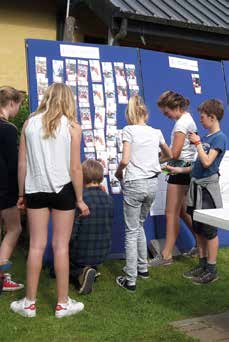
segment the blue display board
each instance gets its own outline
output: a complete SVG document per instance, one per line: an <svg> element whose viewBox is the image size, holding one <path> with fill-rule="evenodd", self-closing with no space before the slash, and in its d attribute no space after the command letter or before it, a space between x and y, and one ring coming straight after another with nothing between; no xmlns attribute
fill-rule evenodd
<svg viewBox="0 0 229 342"><path fill-rule="evenodd" d="M221 124L223 129L229 140L229 130L223 127L229 127L229 114L227 102L223 69L221 62L206 60L195 58L145 50L140 50L142 75L144 88L144 95L146 103L150 113L152 125L156 128L160 128L165 136L167 142L170 143L170 135L174 122L163 115L157 106L157 100L161 93L167 90L172 90L182 94L191 101L190 110L197 125L199 135L201 136L206 133L201 125L199 121L199 114L197 108L200 103L210 98L217 98L222 100L225 106L225 114ZM153 217L153 226L147 234L151 238L157 237L161 238L165 236L165 218L161 216ZM192 246L194 242L191 234L183 222L181 222L181 231L177 243L179 249L183 250ZM229 245L229 234L224 231L220 231L220 241L221 245ZM225 62L225 69L228 73L227 82L229 86L229 63Z"/></svg>
<svg viewBox="0 0 229 342"><path fill-rule="evenodd" d="M225 72L228 76L223 75L222 63L218 62L138 49L122 47L113 47L109 46L28 39L26 40L27 66L29 88L30 108L31 112L37 108L39 97L46 86L58 81L58 76L64 82L68 83L76 94L78 113L81 114L82 102L80 106L79 96L85 97L83 90L79 95L79 86L86 87L92 125L94 130L95 114L95 95L93 84L98 84L102 85L105 107L107 96L114 96L116 105L117 129L121 129L126 125L125 116L126 103L124 98L138 91L144 97L150 113L149 124L156 128L161 129L168 143L170 143L170 135L173 123L162 115L156 105L159 95L164 91L170 89L178 92L189 98L191 102L190 110L197 124L200 136L205 132L199 123L199 116L196 109L201 102L209 98L219 98L224 102L226 110L222 125L227 128L229 119L227 103L225 79L227 79L227 90L229 82L229 63L224 63ZM123 255L124 249L124 228L122 202L122 194L113 194L115 206L115 217L112 232L112 245L111 256L119 257ZM93 80L90 70L90 61L98 61L102 68L102 63L111 63L114 82L114 94L107 95L105 87L106 75L101 67L101 82ZM154 216L148 218L145 224L147 239L165 237L165 216ZM191 248L194 243L193 237L183 223L181 223L181 232L177 241L179 249L185 251ZM115 63L123 63L124 73L118 79L115 70ZM220 231L221 245L229 245L229 234ZM126 82L126 93L123 98L119 97L119 88L123 88L123 75ZM83 139L81 149L82 161L85 156L85 142ZM111 181L109 173L107 177L109 191L112 192ZM54 63L56 69L62 64L62 71L54 73ZM74 73L77 73L77 82L74 87ZM87 69L87 83L85 86L85 69ZM229 131L224 132L229 135ZM50 246L47 251L50 252ZM105 124L107 124L107 116Z"/></svg>

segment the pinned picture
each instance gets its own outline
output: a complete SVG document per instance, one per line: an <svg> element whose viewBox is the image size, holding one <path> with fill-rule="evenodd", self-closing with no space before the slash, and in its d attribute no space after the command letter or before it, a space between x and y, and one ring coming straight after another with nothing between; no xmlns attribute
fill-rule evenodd
<svg viewBox="0 0 229 342"><path fill-rule="evenodd" d="M62 60L52 60L53 76L53 82L58 83L63 83L64 79L64 64Z"/></svg>
<svg viewBox="0 0 229 342"><path fill-rule="evenodd" d="M130 85L129 87L130 97L133 96L139 95L139 86L137 85Z"/></svg>
<svg viewBox="0 0 229 342"><path fill-rule="evenodd" d="M125 64L126 75L127 77L127 81L130 87L130 85L136 85L137 83L136 75L135 70L135 65L133 64Z"/></svg>
<svg viewBox="0 0 229 342"><path fill-rule="evenodd" d="M84 143L86 147L93 147L94 149L94 138L92 130L83 130L83 135Z"/></svg>
<svg viewBox="0 0 229 342"><path fill-rule="evenodd" d="M115 74L116 82L117 86L122 86L126 87L126 80L124 67L124 63L120 62L115 62L114 65Z"/></svg>
<svg viewBox="0 0 229 342"><path fill-rule="evenodd" d="M68 85L72 91L72 92L76 101L77 98L76 89L77 89L76 86L76 82L74 81L67 81L65 82L67 86Z"/></svg>
<svg viewBox="0 0 229 342"><path fill-rule="evenodd" d="M83 130L86 129L92 129L92 125L91 118L90 108L88 107L80 107L79 111L80 111L81 126Z"/></svg>
<svg viewBox="0 0 229 342"><path fill-rule="evenodd" d="M110 62L102 62L102 68L104 80L104 84L105 83L113 82L113 74L112 63Z"/></svg>
<svg viewBox="0 0 229 342"><path fill-rule="evenodd" d="M88 61L80 60L78 60L78 84L81 85L88 85Z"/></svg>
<svg viewBox="0 0 229 342"><path fill-rule="evenodd" d="M76 64L76 60L72 59L65 59L66 73L66 77L67 81L75 81L75 82L77 81Z"/></svg>
<svg viewBox="0 0 229 342"><path fill-rule="evenodd" d="M94 124L94 128L97 129L104 129L105 123L105 108L103 107L95 107Z"/></svg>
<svg viewBox="0 0 229 342"><path fill-rule="evenodd" d="M78 86L78 98L79 106L81 107L85 106L89 107L89 100L88 87L86 86Z"/></svg>
<svg viewBox="0 0 229 342"><path fill-rule="evenodd" d="M95 153L91 152L85 152L84 155L86 160L91 159L95 160Z"/></svg>
<svg viewBox="0 0 229 342"><path fill-rule="evenodd" d="M49 85L48 84L48 78L43 78L45 79L39 79L37 82L37 88L38 102L40 105L40 103L43 98L43 96Z"/></svg>
<svg viewBox="0 0 229 342"><path fill-rule="evenodd" d="M192 78L192 82L195 95L196 94L201 94L202 92L201 84L200 82L200 78L199 74L191 74Z"/></svg>
<svg viewBox="0 0 229 342"><path fill-rule="evenodd" d="M38 80L38 78L42 79L46 78L47 72L47 61L46 57L40 57L36 56L35 58L35 62L36 76Z"/></svg>
<svg viewBox="0 0 229 342"><path fill-rule="evenodd" d="M97 106L102 106L103 108L104 104L103 88L102 84L94 84L92 85L93 93L93 99L95 108Z"/></svg>
<svg viewBox="0 0 229 342"><path fill-rule="evenodd" d="M107 147L107 153L108 165L108 169L111 170L116 170L117 168L117 151L116 147Z"/></svg>
<svg viewBox="0 0 229 342"><path fill-rule="evenodd" d="M104 175L107 175L108 173L108 167L107 152L105 151L97 151L97 158L96 158L99 163L103 166L104 171Z"/></svg>
<svg viewBox="0 0 229 342"><path fill-rule="evenodd" d="M94 146L95 145L91 146L84 147L84 154L89 153L94 153L95 155L95 150Z"/></svg>
<svg viewBox="0 0 229 342"><path fill-rule="evenodd" d="M105 142L104 131L103 129L94 129L94 142L96 150L105 150L106 148Z"/></svg>
<svg viewBox="0 0 229 342"><path fill-rule="evenodd" d="M115 171L111 170L110 172L109 170L109 177L111 190L112 194L120 194L121 192L121 188L120 183L116 177L115 176Z"/></svg>
<svg viewBox="0 0 229 342"><path fill-rule="evenodd" d="M114 107L108 107L106 116L107 120L107 124L110 125L116 126L117 122L116 107L117 106L112 106Z"/></svg>
<svg viewBox="0 0 229 342"><path fill-rule="evenodd" d="M121 104L127 104L128 102L128 97L127 90L126 86L117 86L118 98L118 102Z"/></svg>
<svg viewBox="0 0 229 342"><path fill-rule="evenodd" d="M106 141L107 147L113 147L111 146L115 147L116 145L116 140L117 130L116 126L107 126L106 129Z"/></svg>
<svg viewBox="0 0 229 342"><path fill-rule="evenodd" d="M90 69L90 70L92 82L102 82L101 72L100 63L98 60L91 60L89 61Z"/></svg>

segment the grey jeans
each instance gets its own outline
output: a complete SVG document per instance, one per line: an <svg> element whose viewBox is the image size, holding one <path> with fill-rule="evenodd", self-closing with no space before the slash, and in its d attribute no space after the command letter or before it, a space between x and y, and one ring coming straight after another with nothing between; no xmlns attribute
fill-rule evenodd
<svg viewBox="0 0 229 342"><path fill-rule="evenodd" d="M147 272L147 246L144 228L144 222L148 215L152 204L155 199L158 182L157 178L151 178L149 179L142 179L125 182L123 186L124 204L125 235L126 263L125 272L129 285L134 285L136 282L137 272Z"/></svg>

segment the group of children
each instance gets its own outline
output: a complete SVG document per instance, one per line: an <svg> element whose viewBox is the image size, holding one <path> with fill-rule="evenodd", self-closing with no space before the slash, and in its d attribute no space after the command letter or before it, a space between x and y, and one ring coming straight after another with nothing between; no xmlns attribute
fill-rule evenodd
<svg viewBox="0 0 229 342"><path fill-rule="evenodd" d="M103 263L110 251L111 239L111 229L113 222L113 200L100 186L103 179L103 168L100 163L94 160L88 160L80 164L80 147L81 131L79 125L74 122L75 114L74 99L68 87L62 84L53 84L49 88L36 112L30 116L23 128L19 153L19 197L17 204L19 208L27 207L30 233L30 247L27 266L27 284L26 297L11 304L11 310L27 317L34 317L36 313L36 296L43 255L47 239L47 228L50 208L52 209L54 262L58 299L55 314L58 318L74 314L84 309L83 303L76 302L68 297L68 283L69 279L77 286L80 294L86 294L92 291L93 284L98 275L97 266ZM166 208L168 246L174 245L178 232L178 222L180 211L186 217L185 197L188 191L188 211L191 215L189 226L195 231L200 259L198 267L184 273L184 277L192 279L194 283L199 284L212 282L218 279L216 264L218 245L217 230L213 227L204 225L193 221L192 212L198 208L213 208L222 207L219 185L219 166L226 149L226 137L220 129L220 124L224 111L222 103L218 100L207 100L199 106L201 124L208 130L207 135L200 140L194 121L187 111L188 102L180 94L170 91L161 94L158 104L163 113L177 122L172 133L172 149L167 145L161 131L147 125L148 113L141 96L131 96L126 111L127 126L123 128L123 148L122 157L115 174L121 184L123 191L123 209L125 225L125 240L126 264L121 275L116 278L117 285L131 292L136 290L137 277L149 278L148 266L168 265L173 261L170 252L158 256L148 263L147 256L147 244L144 229L144 222L155 199L157 190L158 176L161 172L161 163L174 160L165 167L170 174ZM8 255L0 258L0 273L6 264L3 259L8 259ZM172 214L171 198L175 199L175 208ZM198 157L194 163L195 152Z"/></svg>

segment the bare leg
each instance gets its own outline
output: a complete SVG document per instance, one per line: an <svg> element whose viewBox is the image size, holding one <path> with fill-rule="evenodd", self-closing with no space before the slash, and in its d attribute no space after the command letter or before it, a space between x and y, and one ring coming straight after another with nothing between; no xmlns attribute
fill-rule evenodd
<svg viewBox="0 0 229 342"><path fill-rule="evenodd" d="M172 253L177 237L179 233L179 223L181 208L183 204L186 192L187 192L187 187L184 185L168 184L166 200L166 239L164 248L162 254L165 259L168 259L172 257Z"/></svg>
<svg viewBox="0 0 229 342"><path fill-rule="evenodd" d="M207 240L202 236L198 234L196 235L197 237L197 243L199 251L199 256L200 258L207 257L208 252L207 249Z"/></svg>
<svg viewBox="0 0 229 342"><path fill-rule="evenodd" d="M27 263L27 285L26 298L32 301L36 300L37 291L38 285L42 264L42 260L47 242L48 228L49 215L50 213L48 208L44 208L40 209L27 209L29 225L30 239L29 253Z"/></svg>
<svg viewBox="0 0 229 342"><path fill-rule="evenodd" d="M75 210L70 210L66 211L56 210L53 209L52 213L53 231L53 238L52 242L54 255L54 265L56 277L57 285L57 291L58 303L66 303L68 299L69 275L69 243L73 226Z"/></svg>
<svg viewBox="0 0 229 342"><path fill-rule="evenodd" d="M6 229L6 233L1 245L0 250L0 260L3 259L9 259L13 251L19 237L22 229L21 227L20 216L20 212L16 206L11 208L2 210L1 214L4 221L5 227Z"/></svg>
<svg viewBox="0 0 229 342"><path fill-rule="evenodd" d="M207 241L208 258L208 262L210 263L214 263L216 262L218 250L219 242L218 236L217 235L214 239L208 240Z"/></svg>

